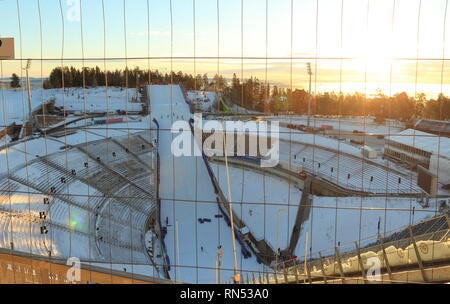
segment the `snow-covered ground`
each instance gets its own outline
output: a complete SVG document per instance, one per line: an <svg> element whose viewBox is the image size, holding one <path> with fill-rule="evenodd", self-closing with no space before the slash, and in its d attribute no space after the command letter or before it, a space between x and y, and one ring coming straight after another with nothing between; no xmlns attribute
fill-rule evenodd
<svg viewBox="0 0 450 304"><path fill-rule="evenodd" d="M46 90L40 89L35 89L31 91L32 98L31 102L33 110L37 109L42 104L51 100L55 100L55 105L59 107L63 107L68 111L79 111L83 113L95 113L123 111L142 111L142 103L130 102L137 97L136 89L126 89L115 87L98 87L85 89L79 88L66 88L63 95L62 89L50 89ZM19 89L15 90L11 89L1 89L0 96L0 126L10 125L13 121L21 121L26 120L28 113L28 98L26 90Z"/></svg>
<svg viewBox="0 0 450 304"><path fill-rule="evenodd" d="M83 119L69 126L81 128L75 133L58 138L38 137L20 141L0 152L0 246L8 249L12 240L16 250L46 255L50 247L54 256L64 257L73 255L98 261L95 265L129 272L154 276L163 275L154 268L146 255L145 222L144 214L131 219L131 226L124 225L130 219L120 204L111 203L114 214L110 221L104 220L96 221L88 208L97 207L103 194L80 181L72 180L57 190L71 200L67 201L55 196L51 208L43 204L44 192L51 185L60 183L61 171L42 165L41 157L51 155L50 160L69 170L76 168L78 173L83 170L83 162L88 161L90 169L100 171L98 165L81 152L66 147L114 138L138 138L137 134L150 129L155 139L159 132L161 224L167 231L165 242L171 267L170 274L172 279L190 283L211 283L228 280L233 276L233 256L231 230L223 218L215 216L220 214L213 185L202 157L191 156L174 157L171 150L172 140L177 134L171 133L172 122L180 120L187 121L193 116L179 86L154 86L147 87L151 103L152 114L146 117L128 116L125 122L97 125ZM436 215L436 203L432 201L432 207L424 209L412 198L313 197L313 208L301 231L296 253L300 258L304 254L305 232L309 232L309 246L312 253L388 231ZM234 210L258 239L265 239L274 249L287 247L297 213L302 191L280 179L249 170L230 167L230 185ZM361 183L372 175L377 176L373 187L386 184L385 170L379 166L364 167L360 148L323 136L303 133L281 128L281 158L285 163L290 161L300 166L302 158L307 157L313 165L321 161L321 168L313 172L317 174L335 167L337 157L325 149L348 153L339 155L341 170L339 176L347 174L345 170L353 169L354 173L361 172ZM67 89L63 99L60 90L33 90L33 108L54 97L57 105L76 111L96 111L141 109L141 104L128 102L137 95L134 89L122 90L115 88L93 88L86 91L86 101L82 89ZM4 97L0 97L0 121L4 125L23 118L23 113L27 113L26 91L4 90ZM265 267L257 262L255 256L245 260L237 243L238 269L244 279L250 271L264 271ZM357 129L368 132L384 132L386 126L374 126L359 120L342 120L341 124L350 131ZM228 192L224 165L211 164L224 194ZM110 142L106 152L93 146L91 152L108 161L111 149L119 153L119 145ZM49 234L41 235L39 213L43 210L49 211ZM111 242L96 242L98 233L93 223L101 223L100 233L113 235ZM135 176L135 181L147 190L151 189L148 177ZM222 265L218 271L218 246L222 246ZM392 185L398 176L390 172L388 183ZM116 165L118 172L127 173L129 167ZM112 186L114 179L106 174L102 179L108 180ZM316 147L313 155L308 155L311 144ZM9 142L4 137L0 142L0 147ZM11 180L7 177L20 178L23 182ZM143 198L138 198L135 203L144 203ZM103 254L109 247L112 255ZM214 93L208 92L207 96L215 98ZM407 185L404 190L416 190ZM331 123L321 121L318 126ZM126 194L122 188L117 194ZM199 219L212 220L201 223ZM142 156L145 161L152 157ZM363 125L373 129L359 128ZM155 247L159 253L159 242ZM159 130L153 120L159 123Z"/></svg>
<svg viewBox="0 0 450 304"><path fill-rule="evenodd" d="M386 120L385 123L379 124L374 122L374 118L370 117L361 117L339 118L316 117L312 117L310 122L312 127L320 128L323 125L332 126L334 130L339 130L348 132L352 132L355 130L361 131L366 133L383 134L394 134L399 132L404 129L404 125L398 121ZM270 117L263 117L268 120L274 120L286 123L300 125L307 125L307 116L272 116Z"/></svg>
<svg viewBox="0 0 450 304"><path fill-rule="evenodd" d="M180 281L194 283L213 283L217 281L218 246L222 246L223 255L220 276L222 281L231 279L233 274L233 256L231 230L223 219L214 216L220 214L213 186L202 158L193 156L183 156L176 159L171 152L171 145L174 134L170 132L173 121L180 119L188 120L191 116L189 108L185 102L179 86L152 86L148 87L150 99L152 103L152 117L158 120L160 126L159 137L159 149L161 169L160 175L161 219L161 224L167 228L167 233L165 240L171 264L171 278ZM237 243L238 268L244 279L247 271L263 271L263 266L257 263L255 257L246 260L242 257L240 247ZM212 222L199 223L198 218L209 218Z"/></svg>
<svg viewBox="0 0 450 304"><path fill-rule="evenodd" d="M217 101L216 94L215 92L205 91L188 91L188 96L195 106L196 112L218 112L215 106ZM233 113L248 114L261 114L260 112L249 110L239 106L235 104L231 104L229 107Z"/></svg>
<svg viewBox="0 0 450 304"><path fill-rule="evenodd" d="M405 226L411 223L415 223L438 214L435 201L430 201L430 208L422 208L415 198L365 197L326 197L312 196L312 203L313 208L307 220L303 223L299 241L295 253L300 259L304 255L306 231L309 235L309 245L311 252L317 255L319 251L332 249L339 244L345 244L364 239ZM229 167L230 183L233 208L238 216L245 222L252 233L259 238L264 238L274 248L287 249L295 221L301 196L301 191L276 178L251 171L233 167ZM212 164L213 169L224 193L227 193L227 183L225 166L221 164ZM380 226L378 231L378 221Z"/></svg>
<svg viewBox="0 0 450 304"><path fill-rule="evenodd" d="M415 223L438 214L435 201L430 201L430 208L422 208L415 198L367 197L326 197L312 196L312 209L307 219L302 226L300 237L295 253L300 258L304 255L306 231L309 235L309 246L312 253L333 248L339 244L342 245L367 238L405 226L411 223ZM229 166L230 186L234 212L242 218L252 233L259 238L263 238L274 248L286 249L288 246L301 197L301 191L277 178L252 171ZM225 166L221 164L212 164L213 169L224 193L227 193L227 183ZM380 226L378 231L378 221Z"/></svg>
<svg viewBox="0 0 450 304"><path fill-rule="evenodd" d="M257 172L234 167L229 167L229 172L231 195L231 199L233 203L233 210L247 226L252 233L258 240L265 239L271 246L275 250L281 247L285 248L289 241L300 201L302 192L297 188L278 178L268 175L264 175ZM213 170L224 194L227 194L227 188L226 167L221 164L212 164Z"/></svg>
<svg viewBox="0 0 450 304"><path fill-rule="evenodd" d="M293 142L297 142L327 148L361 157L362 156L360 148L356 146L334 139L324 136L315 134L307 133L282 127L279 127L279 138L283 140L287 140Z"/></svg>
<svg viewBox="0 0 450 304"><path fill-rule="evenodd" d="M335 246L349 244L353 251L355 248L353 242L375 236L410 224L415 223L438 214L435 202L431 202L431 206L425 209L420 206L415 198L399 198L377 197L370 198L354 197L319 197L315 196L313 199L313 208L307 221L303 224L296 252L300 258L304 255L306 231L309 235L309 247L314 257L318 257L318 252L322 250L334 250ZM380 224L380 230L378 230L378 221Z"/></svg>
<svg viewBox="0 0 450 304"><path fill-rule="evenodd" d="M92 113L115 112L119 110L124 111L142 111L142 103L138 102L130 102L136 100L140 101L140 94L137 93L136 89L127 89L116 87L98 87L85 90L78 88L67 88L64 95L62 95L61 90L48 90L49 98L54 98L56 101L56 106L64 107L66 111L79 111L83 113Z"/></svg>
<svg viewBox="0 0 450 304"><path fill-rule="evenodd" d="M203 91L189 91L187 92L189 99L190 97L191 102L193 102L196 107L196 110L201 112L214 111L213 106L216 102L217 101L215 92Z"/></svg>
<svg viewBox="0 0 450 304"><path fill-rule="evenodd" d="M328 137L280 127L279 132L270 134L273 138L279 138L280 164L285 168L299 173L303 169L350 190L363 191L378 193L423 193L417 185L417 173L395 165L391 161L379 159L369 159L364 157L359 147ZM230 133L235 131L225 123L225 127ZM203 126L212 120L202 120Z"/></svg>

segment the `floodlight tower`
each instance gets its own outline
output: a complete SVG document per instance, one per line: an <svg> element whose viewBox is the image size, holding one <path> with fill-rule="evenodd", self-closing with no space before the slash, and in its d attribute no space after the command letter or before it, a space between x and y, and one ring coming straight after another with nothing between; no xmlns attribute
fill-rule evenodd
<svg viewBox="0 0 450 304"><path fill-rule="evenodd" d="M312 75L313 75L311 67L311 63L308 62L306 65L307 65L307 72L309 76L309 86L308 103L308 110L307 125L308 129L310 126L311 108L311 93Z"/></svg>
<svg viewBox="0 0 450 304"><path fill-rule="evenodd" d="M26 72L26 81L28 97L29 117L29 122L31 126L32 131L34 131L35 126L35 122L32 111L31 100L31 89L29 77L29 71L31 67L32 60L28 58L26 67L24 69Z"/></svg>

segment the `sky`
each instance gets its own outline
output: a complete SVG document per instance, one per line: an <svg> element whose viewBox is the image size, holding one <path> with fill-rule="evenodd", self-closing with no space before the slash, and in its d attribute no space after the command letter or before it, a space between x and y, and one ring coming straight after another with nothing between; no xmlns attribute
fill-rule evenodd
<svg viewBox="0 0 450 304"><path fill-rule="evenodd" d="M256 77L269 83L289 88L307 88L309 79L304 65L310 61L313 68L313 91L323 91L375 93L379 89L389 95L402 91L410 93L425 92L429 98L442 92L450 96L450 8L446 0L193 0L0 0L0 37L15 37L16 59L35 58L30 73L33 77L47 76L52 68L63 65L94 66L110 69L123 69L127 66L156 69L167 73L171 70L213 75L218 72L230 78L234 72L240 78ZM1 79L14 72L20 75L24 60L2 61Z"/></svg>

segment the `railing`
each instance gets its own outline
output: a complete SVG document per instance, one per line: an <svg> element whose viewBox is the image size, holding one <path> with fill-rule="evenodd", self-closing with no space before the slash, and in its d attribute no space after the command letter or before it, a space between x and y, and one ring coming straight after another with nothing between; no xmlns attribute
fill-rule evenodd
<svg viewBox="0 0 450 304"><path fill-rule="evenodd" d="M160 131L160 126L157 120L153 118L153 122L157 125L157 146L156 150L157 158L156 165L157 169L156 171L157 179L156 177L157 182L156 187L156 198L157 208L156 206L157 213L156 217L157 219L155 227L156 232L158 239L160 243L161 253L164 258L163 268L166 278L171 278L169 273L170 269L170 260L167 251L165 243L165 234L163 235L161 224L162 221L161 216L161 202L159 190L160 184L160 157L158 149L159 145Z"/></svg>
<svg viewBox="0 0 450 304"><path fill-rule="evenodd" d="M411 189L407 189L399 186L396 190L391 187L382 189L380 188L366 187L362 187L356 186L347 182L343 182L344 178L337 178L337 175L335 176L326 173L319 169L317 169L310 165L306 165L306 161L311 162L317 162L310 158L306 158L305 164L290 163L290 170L296 169L299 170L302 168L318 177L320 177L326 180L335 184L339 187L349 190L359 192L365 192L375 194L387 194L391 195L398 194L412 194L420 196L424 194L421 192L413 191L418 189L416 185L412 188L413 192L411 192ZM282 164L287 162L280 160L280 164L282 168L289 167L285 164ZM413 181L407 181L410 183Z"/></svg>
<svg viewBox="0 0 450 304"><path fill-rule="evenodd" d="M350 243L344 244L334 248L313 253L303 261L284 261L273 266L274 273L261 273L257 275L258 281L253 278L245 283L263 283L267 284L290 283L311 283L315 281L325 283L329 280L345 280L356 276L366 280L371 280L367 271L377 266L380 271L384 270L390 278L393 272L414 267L419 269L424 283L429 280L424 270L426 266L439 265L450 261L450 221L448 213L434 218L422 221L413 225L399 228L385 233L384 236L376 235Z"/></svg>

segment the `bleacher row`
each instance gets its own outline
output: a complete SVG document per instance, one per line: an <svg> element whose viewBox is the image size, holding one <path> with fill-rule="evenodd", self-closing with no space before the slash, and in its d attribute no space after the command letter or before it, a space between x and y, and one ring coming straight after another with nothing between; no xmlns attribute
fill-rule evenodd
<svg viewBox="0 0 450 304"><path fill-rule="evenodd" d="M338 153L326 150L318 147L296 143L292 143L292 147L288 147L286 143L280 142L280 157L281 163L288 164L290 153L291 166L291 170L299 171L303 168L307 172L314 174L347 189L378 194L404 194L408 193L419 194L423 192L417 185L415 178L398 172L392 168L386 167L380 164L375 164L365 159L343 153Z"/></svg>
<svg viewBox="0 0 450 304"><path fill-rule="evenodd" d="M0 247L35 254L47 256L68 257L75 256L83 260L143 263L149 262L144 242L147 222L154 212L156 205L155 173L156 161L150 135L145 132L88 143L77 146L69 146L64 150L35 160L9 173L0 183Z"/></svg>
<svg viewBox="0 0 450 304"><path fill-rule="evenodd" d="M377 259L380 270L396 272L411 267L421 267L431 265L447 264L450 259L450 221L447 215L441 215L406 227L402 227L386 233L383 238L379 235L369 238L340 246L336 248L311 254L307 262L307 271L305 271L305 265L304 261L289 262L285 264L278 265L277 272L263 276L259 275L260 282L269 284L321 281L337 279L342 279L348 276L360 276L362 271L369 275L369 269L373 269L375 263L373 259Z"/></svg>

